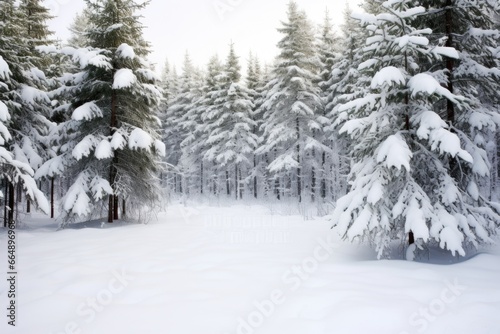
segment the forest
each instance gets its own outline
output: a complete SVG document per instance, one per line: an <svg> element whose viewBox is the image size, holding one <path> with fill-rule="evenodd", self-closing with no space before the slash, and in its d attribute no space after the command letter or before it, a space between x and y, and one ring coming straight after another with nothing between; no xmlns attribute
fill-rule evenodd
<svg viewBox="0 0 500 334"><path fill-rule="evenodd" d="M373 245L379 259L386 257L394 240L402 240L409 245L408 257L432 243L454 254L465 255L465 248L491 242L500 225L499 183L500 123L500 6L496 0L465 1L461 0L365 0L360 9L347 6L340 29L335 29L327 11L323 23L310 22L305 11L291 0L286 9L287 20L276 25L283 38L277 42L279 53L272 63L263 64L254 53L244 57L236 54L232 41L225 57L212 56L202 68L192 63L187 52L181 70L167 63L159 76L147 58L153 47L144 38L140 12L149 1L123 0L86 0L86 9L76 17L70 28L73 37L64 43L55 41L47 26L50 14L39 0L5 0L0 3L0 154L5 227L18 219L19 212L31 212L31 206L59 220L61 226L105 216L108 223L133 217L144 208L152 210L167 199L213 198L241 202L256 201L293 203L304 216L329 216L332 226L348 241L360 240Z"/></svg>

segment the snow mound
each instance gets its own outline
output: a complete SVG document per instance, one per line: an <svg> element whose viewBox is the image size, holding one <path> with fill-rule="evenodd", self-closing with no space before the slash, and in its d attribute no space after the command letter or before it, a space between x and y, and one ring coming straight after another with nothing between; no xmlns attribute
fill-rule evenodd
<svg viewBox="0 0 500 334"><path fill-rule="evenodd" d="M116 72L114 76L114 80L112 88L115 89L119 89L128 88L132 86L137 80L136 76L135 75L131 69L121 69Z"/></svg>

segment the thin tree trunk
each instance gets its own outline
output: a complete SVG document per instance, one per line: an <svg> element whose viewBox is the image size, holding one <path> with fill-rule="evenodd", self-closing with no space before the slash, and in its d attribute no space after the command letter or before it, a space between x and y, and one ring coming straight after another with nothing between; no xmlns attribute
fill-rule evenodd
<svg viewBox="0 0 500 334"><path fill-rule="evenodd" d="M298 202L301 203L302 184L301 183L301 165L300 148L300 144L297 144L296 150L298 167L297 170L297 190ZM297 116L296 121L296 131L297 139L300 140L300 126L299 119Z"/></svg>
<svg viewBox="0 0 500 334"><path fill-rule="evenodd" d="M229 173L226 169L226 184L227 196L230 196L230 184Z"/></svg>
<svg viewBox="0 0 500 334"><path fill-rule="evenodd" d="M119 218L119 197L116 195L114 195L114 202L113 206L114 212L114 220L118 220Z"/></svg>
<svg viewBox="0 0 500 334"><path fill-rule="evenodd" d="M122 201L122 219L125 219L126 215L126 201L124 198Z"/></svg>
<svg viewBox="0 0 500 334"><path fill-rule="evenodd" d="M27 196L26 199L26 209L27 213L31 213L31 202L29 198Z"/></svg>
<svg viewBox="0 0 500 334"><path fill-rule="evenodd" d="M242 175L241 168L238 168L239 178L239 192L240 200L242 200L243 194L243 190L244 190L242 186L241 187L242 181Z"/></svg>
<svg viewBox="0 0 500 334"><path fill-rule="evenodd" d="M235 164L235 199L238 200L239 187L238 176L238 166L239 165Z"/></svg>
<svg viewBox="0 0 500 334"><path fill-rule="evenodd" d="M52 177L50 183L51 191L51 218L54 218L55 216L55 211L54 198L55 186L54 177Z"/></svg>
<svg viewBox="0 0 500 334"><path fill-rule="evenodd" d="M15 198L15 189L14 184L10 183L9 184L9 193L8 191L9 196L9 200L8 219L8 226L12 224L14 224L14 218Z"/></svg>
<svg viewBox="0 0 500 334"><path fill-rule="evenodd" d="M253 160L254 171L253 186L254 198L256 199L258 198L257 181L257 171L256 166L257 168L256 160L256 156L254 153Z"/></svg>
<svg viewBox="0 0 500 334"><path fill-rule="evenodd" d="M280 194L280 181L278 176L275 181L275 192L278 200L280 200L281 199Z"/></svg>
<svg viewBox="0 0 500 334"><path fill-rule="evenodd" d="M9 187L8 184L8 182L4 177L3 181L5 184L5 192L4 192L6 196L4 199L4 227L7 227L8 225L8 200L7 196Z"/></svg>
<svg viewBox="0 0 500 334"><path fill-rule="evenodd" d="M202 159L200 169L201 169L200 174L200 192L203 196L204 190L204 164Z"/></svg>
<svg viewBox="0 0 500 334"><path fill-rule="evenodd" d="M322 154L322 167L323 173L321 181L321 196L324 200L326 197L326 181L325 177L326 173L325 172L326 158L326 154L324 151Z"/></svg>
<svg viewBox="0 0 500 334"><path fill-rule="evenodd" d="M114 213L114 203L115 181L116 171L115 167L116 151L115 154L115 158L113 158L110 165L109 176L109 181L110 185L113 190L113 194L109 194L108 205L108 223L113 223ZM114 135L117 123L116 110L117 97L115 92L113 92L111 98L111 110L110 133L112 137Z"/></svg>

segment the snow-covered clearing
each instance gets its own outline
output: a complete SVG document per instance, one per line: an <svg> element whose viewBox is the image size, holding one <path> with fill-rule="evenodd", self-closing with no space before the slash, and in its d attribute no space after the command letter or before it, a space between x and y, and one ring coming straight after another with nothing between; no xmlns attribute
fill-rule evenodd
<svg viewBox="0 0 500 334"><path fill-rule="evenodd" d="M235 334L345 334L350 333L411 334L415 333L500 334L500 256L497 247L461 263L435 264L400 261L375 261L372 254L362 247L343 244L334 237L328 221L322 219L305 221L299 216L277 215L264 206L247 206L217 207L199 206L188 208L174 204L155 221L145 225L125 224L101 227L101 222L55 232L56 226L44 219L34 219L17 231L18 252L17 315L16 329L7 325L6 312L7 299L5 284L1 284L2 319L0 333L48 334L53 333L104 333ZM2 230L0 236L2 277L6 276L6 231Z"/></svg>

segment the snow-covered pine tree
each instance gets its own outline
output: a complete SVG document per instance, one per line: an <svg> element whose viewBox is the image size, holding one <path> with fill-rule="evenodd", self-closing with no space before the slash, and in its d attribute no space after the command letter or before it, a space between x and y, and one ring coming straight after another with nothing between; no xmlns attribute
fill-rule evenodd
<svg viewBox="0 0 500 334"><path fill-rule="evenodd" d="M34 171L30 164L34 165L38 163L38 153L31 150L32 139L38 135L35 127L41 122L36 122L38 115L32 107L39 102L43 103L49 100L47 94L36 88L34 78L43 80L43 74L30 61L30 47L26 34L22 33L26 22L25 18L14 1L8 0L0 2L0 154L1 166L0 171L7 198L6 208L9 208L4 216L4 224L14 223L14 210L16 206L15 190L21 191L41 209L48 214L48 203L42 192L38 189L34 178ZM35 113L30 115L30 111Z"/></svg>
<svg viewBox="0 0 500 334"><path fill-rule="evenodd" d="M350 168L350 161L347 150L350 140L347 136L338 133L335 122L338 112L338 107L342 104L361 96L362 92L356 89L356 81L359 74L358 67L361 61L360 53L363 42L366 37L366 32L352 16L353 12L347 3L344 10L344 21L341 27L340 54L338 60L334 63L329 82L325 85L328 87L324 100L327 117L331 120L331 124L324 129L330 136L332 147L331 168L329 171L330 180L329 185L326 189L327 195L335 201L347 192L347 178Z"/></svg>
<svg viewBox="0 0 500 334"><path fill-rule="evenodd" d="M298 202L302 202L304 189L310 189L312 184L313 156L313 150L319 155L326 149L322 143L317 140L317 133L323 129L322 104L318 85L320 64L316 53L314 33L305 13L299 10L295 1L288 4L287 20L279 30L284 36L278 44L280 51L273 73L273 78L266 88L267 94L261 107L265 121L263 127L265 140L256 153L263 154L268 154L270 161L268 168L273 175L276 182L275 190L287 189L288 195L298 198ZM306 196L312 195L307 192Z"/></svg>
<svg viewBox="0 0 500 334"><path fill-rule="evenodd" d="M167 152L166 156L168 164L177 168L169 170L168 176L172 179L171 186L174 192L182 194L190 192L185 187L187 180L184 179L185 172L179 164L182 152L181 148L181 144L186 138L187 134L182 128L181 122L183 118L200 98L201 83L197 81L198 76L188 53L186 51L182 70L182 74L179 78L178 83L178 91L172 99L166 111L166 121L164 125L165 133L165 143L167 148Z"/></svg>
<svg viewBox="0 0 500 334"><path fill-rule="evenodd" d="M464 147L474 158L475 162L471 170L450 161L453 176L460 184L461 189L469 191L478 202L478 206L497 206L491 200L499 200L496 175L490 162L496 157L496 135L500 121L498 114L500 83L500 71L498 63L498 49L500 45L500 32L493 22L494 15L500 13L500 7L497 1L483 0L474 2L451 0L442 0L438 1L422 1L429 9L429 14L422 18L422 23L433 28L433 40L446 46L455 47L459 52L459 59L446 57L439 63L429 63L427 67L441 68L447 79L443 84L453 93L465 96L470 102L464 108L458 109L451 103L444 101L437 105L441 113L446 114L446 120L464 143Z"/></svg>
<svg viewBox="0 0 500 334"><path fill-rule="evenodd" d="M24 62L28 64L29 70L25 71L25 75L31 83L32 91L29 95L36 95L40 97L55 88L58 83L46 75L53 74L56 59L39 51L38 47L53 44L52 33L48 28L47 22L52 18L48 8L44 7L41 0L22 0L19 4L19 12L21 20L22 29L19 33L24 37L29 48L28 54L24 55ZM40 167L42 163L50 158L49 151L50 134L54 125L50 120L52 116L52 108L50 98L42 98L28 99L22 113L15 116L19 118L15 123L24 125L15 133L22 134L22 139L13 141L19 142L14 149L19 155L21 160L27 161L35 171ZM30 201L27 199L27 212L30 212Z"/></svg>
<svg viewBox="0 0 500 334"><path fill-rule="evenodd" d="M333 74L333 69L340 60L341 54L341 39L334 30L328 10L325 13L324 21L320 28L320 34L318 40L318 48L319 58L321 62L320 79L319 85L321 89L321 95L323 102L323 116L327 117L328 111L327 105L331 91ZM331 174L338 174L341 169L338 165L341 160L339 156L338 143L332 139L335 137L333 129L329 126L332 122L327 120L326 126L321 138L319 138L323 144L331 149L328 153L325 149L319 157L318 166L318 196L324 200L327 198L327 189L329 194L336 183L332 181L340 178ZM342 192L337 186L335 193Z"/></svg>
<svg viewBox="0 0 500 334"><path fill-rule="evenodd" d="M76 48L84 48L90 45L90 40L86 34L90 24L89 19L90 14L87 6L81 13L77 13L71 24L69 28L71 35L67 42L68 46Z"/></svg>
<svg viewBox="0 0 500 334"><path fill-rule="evenodd" d="M144 41L137 11L143 9L149 2L139 3L133 0L88 0L90 27L88 35L92 49L78 58L81 50L73 56L81 62L83 71L74 77L79 79L72 102L72 118L67 125L75 134L74 140L66 145L65 151L75 159L71 169L76 173L74 181L63 200L63 208L68 216L88 216L107 198L108 223L118 218L120 204L124 216L127 208L152 204L158 199L159 184L157 176L159 172L159 156L164 154L165 148L158 134L159 123L157 113L162 96L159 87L155 84L157 79L145 59L149 51L148 43Z"/></svg>
<svg viewBox="0 0 500 334"><path fill-rule="evenodd" d="M370 34L362 51L363 62L358 66L357 95L362 96L340 106L337 122L341 125L340 132L350 135L353 165L350 177L351 188L348 194L340 199L333 214L334 227L348 240L358 239L366 240L374 245L379 258L387 255L394 240L406 240L410 245L407 251L407 258L412 260L416 249L435 242L455 254L465 255L464 245L490 241L490 234L495 233L495 223L500 217L494 212L477 206L477 202L466 192L462 191L452 176L448 163L451 158L464 167L474 164L474 158L461 147L460 139L433 109L433 105L442 98L448 99L457 108L465 108L467 99L452 93L440 85L441 72L423 72L420 63L423 59L439 59L443 55L457 58L458 54L453 48L431 46L426 36L431 33L431 29L418 29L413 26L415 19L425 13L425 8L420 6L418 0L398 0L394 1L378 1L377 14L361 14L357 17Z"/></svg>
<svg viewBox="0 0 500 334"><path fill-rule="evenodd" d="M247 175L252 165L252 155L257 145L258 138L253 132L255 123L252 119L253 104L251 97L254 93L239 83L241 79L239 60L235 53L233 44L231 44L230 49L219 84L219 88L213 96L213 103L202 116L207 138L205 143L208 147L203 157L206 161L218 166L218 171L225 173L224 181L226 185L226 193L229 197L233 193L236 199L243 197Z"/></svg>
<svg viewBox="0 0 500 334"><path fill-rule="evenodd" d="M255 123L252 129L252 131L258 140L258 146L260 146L263 135L261 130L261 126L263 122L262 112L260 107L262 103L262 90L264 86L261 67L259 59L250 52L247 67L246 85L250 92L250 98L254 106L252 111L251 118ZM263 159L254 150L253 155L253 167L251 171L251 188L254 198L258 198L260 193L262 193L265 188L266 180L266 166Z"/></svg>
<svg viewBox="0 0 500 334"><path fill-rule="evenodd" d="M208 138L207 131L207 125L203 120L203 114L214 105L217 93L220 87L220 83L223 67L217 55L213 55L210 59L207 65L203 86L196 85L196 94L198 97L180 120L180 124L186 136L181 145L182 153L179 165L185 173L196 192L200 194L218 194L218 178L213 176L217 174L215 170L216 166L210 161L205 160L203 157L209 147L206 143Z"/></svg>

